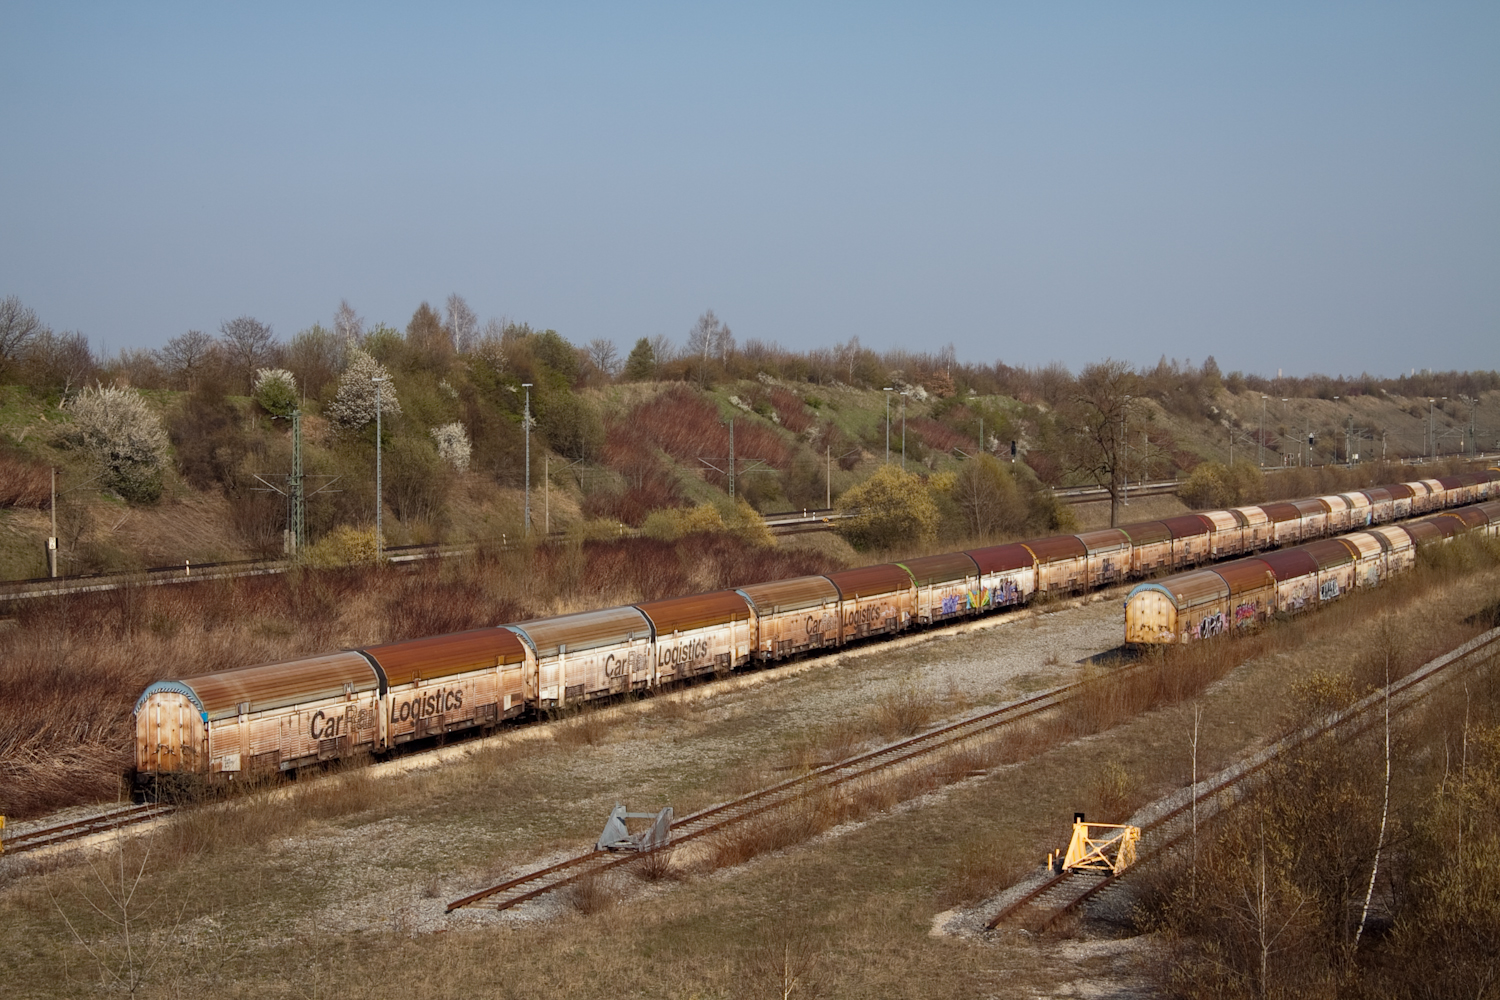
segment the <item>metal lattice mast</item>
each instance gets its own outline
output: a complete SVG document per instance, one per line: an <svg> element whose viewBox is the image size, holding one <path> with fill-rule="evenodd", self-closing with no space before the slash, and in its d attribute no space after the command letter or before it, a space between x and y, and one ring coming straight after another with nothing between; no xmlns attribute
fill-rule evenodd
<svg viewBox="0 0 1500 1000"><path fill-rule="evenodd" d="M289 483L289 490L291 506L291 528L294 553L299 557L306 544L305 492L304 487L301 418L300 410L295 410L292 415L293 443L293 469Z"/></svg>

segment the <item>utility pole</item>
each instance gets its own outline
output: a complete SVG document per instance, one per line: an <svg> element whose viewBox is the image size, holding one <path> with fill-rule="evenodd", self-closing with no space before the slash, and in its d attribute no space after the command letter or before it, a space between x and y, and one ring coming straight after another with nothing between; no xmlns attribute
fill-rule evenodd
<svg viewBox="0 0 1500 1000"><path fill-rule="evenodd" d="M893 391L893 387L884 387L883 391L885 394L885 462L888 466L890 455L890 430L889 393Z"/></svg>
<svg viewBox="0 0 1500 1000"><path fill-rule="evenodd" d="M47 541L47 558L49 569L49 576L54 579L58 577L58 550L56 504L56 469L54 465L51 469L51 501L50 505L51 521L51 533Z"/></svg>
<svg viewBox="0 0 1500 1000"><path fill-rule="evenodd" d="M826 484L825 509L831 509L831 446L825 444Z"/></svg>
<svg viewBox="0 0 1500 1000"><path fill-rule="evenodd" d="M986 449L986 441L984 433L984 423L982 415L979 419L979 453L983 453Z"/></svg>
<svg viewBox="0 0 1500 1000"><path fill-rule="evenodd" d="M530 466L529 462L530 444L530 432L531 422L529 406L529 391L532 383L522 383L526 391L524 409L525 441L525 466L524 487L525 491L524 508L524 536L529 537L531 526Z"/></svg>
<svg viewBox="0 0 1500 1000"><path fill-rule="evenodd" d="M544 536L550 536L550 451L544 457Z"/></svg>
<svg viewBox="0 0 1500 1000"><path fill-rule="evenodd" d="M377 454L376 475L376 562L379 566L383 561L383 539L382 516L383 501L382 480L382 454L381 445L382 423L381 388L384 382L388 380L386 377L378 376L371 379L376 389L376 450Z"/></svg>
<svg viewBox="0 0 1500 1000"><path fill-rule="evenodd" d="M732 501L735 497L736 489L736 466L734 432L735 419L731 416L729 423L729 496Z"/></svg>

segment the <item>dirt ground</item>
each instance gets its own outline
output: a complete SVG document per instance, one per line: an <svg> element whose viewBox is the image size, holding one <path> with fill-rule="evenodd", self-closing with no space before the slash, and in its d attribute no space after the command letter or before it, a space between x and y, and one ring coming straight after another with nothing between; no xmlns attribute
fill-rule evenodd
<svg viewBox="0 0 1500 1000"><path fill-rule="evenodd" d="M1120 592L803 662L325 778L248 794L231 806L196 811L131 842L112 841L90 853L0 863L0 914L11 942L0 954L0 978L27 996L76 995L102 982L140 978L138 995L381 997L395 995L758 997L791 996L1037 997L1142 997L1152 995L1153 943L1105 928L1037 939L1021 931L974 932L996 892L1064 843L1074 810L1130 809L1186 784L1190 709L1183 704L967 780L734 868L706 872L684 853L666 879L622 877L584 893L563 893L501 913L477 908L444 914L447 901L590 846L616 801L642 813L672 805L681 814L766 783L822 751L893 696L930 704L934 721L1002 703L1109 666L1123 629ZM1329 670L1355 654L1349 637L1369 624L1335 608L1321 624L1303 623L1294 650L1241 666L1204 694L1200 769L1220 767L1274 731L1291 681L1314 668ZM1448 587L1400 613L1408 632L1434 632L1500 593L1500 578L1493 574Z"/></svg>

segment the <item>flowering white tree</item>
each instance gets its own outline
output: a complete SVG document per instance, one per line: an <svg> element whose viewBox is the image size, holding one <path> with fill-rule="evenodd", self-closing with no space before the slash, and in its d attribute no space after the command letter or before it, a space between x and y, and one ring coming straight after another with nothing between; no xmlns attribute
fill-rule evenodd
<svg viewBox="0 0 1500 1000"><path fill-rule="evenodd" d="M451 464L458 472L466 472L469 465L471 453L471 443L465 427L461 422L453 422L430 430L430 434L434 440L440 457Z"/></svg>
<svg viewBox="0 0 1500 1000"><path fill-rule="evenodd" d="M376 387L372 380L376 378L389 379L388 370L364 350L354 349L348 366L340 378L335 399L329 406L328 415L333 423L345 430L357 430L375 419ZM380 390L380 406L384 416L400 415L401 409L393 383L385 381Z"/></svg>
<svg viewBox="0 0 1500 1000"><path fill-rule="evenodd" d="M168 439L160 421L136 390L97 386L85 389L66 405L73 418L73 426L67 437L73 444L87 450L103 468L104 483L128 501L153 502L160 497L162 489L161 472L168 449Z"/></svg>
<svg viewBox="0 0 1500 1000"><path fill-rule="evenodd" d="M254 382L253 397L264 409L274 417L289 418L297 408L298 396L295 376L288 370L277 368L262 368L257 371Z"/></svg>

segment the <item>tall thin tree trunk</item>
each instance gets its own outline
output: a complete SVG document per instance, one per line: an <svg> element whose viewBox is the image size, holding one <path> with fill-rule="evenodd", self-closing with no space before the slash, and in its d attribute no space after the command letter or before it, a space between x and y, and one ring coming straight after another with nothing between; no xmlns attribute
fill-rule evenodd
<svg viewBox="0 0 1500 1000"><path fill-rule="evenodd" d="M1384 797L1381 822L1371 874L1363 906L1361 918L1353 943L1353 951L1357 951L1359 942L1366 925L1379 865L1387 824L1391 779L1390 702L1390 655L1388 650L1386 656L1384 708L1385 712L1385 766Z"/></svg>

